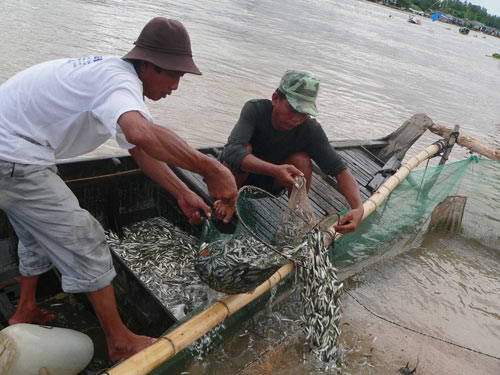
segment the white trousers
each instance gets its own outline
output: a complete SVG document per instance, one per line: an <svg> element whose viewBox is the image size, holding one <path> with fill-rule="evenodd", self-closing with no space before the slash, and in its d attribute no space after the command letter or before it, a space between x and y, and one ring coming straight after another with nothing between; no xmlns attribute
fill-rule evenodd
<svg viewBox="0 0 500 375"><path fill-rule="evenodd" d="M105 234L101 225L90 213L80 207L78 200L57 173L56 166L29 165L9 162L0 160L0 207L7 215L19 239L18 253L20 274L27 277L40 275L55 266L62 275L62 289L69 293L90 292L98 290L110 284L116 274L109 249L106 243Z"/></svg>

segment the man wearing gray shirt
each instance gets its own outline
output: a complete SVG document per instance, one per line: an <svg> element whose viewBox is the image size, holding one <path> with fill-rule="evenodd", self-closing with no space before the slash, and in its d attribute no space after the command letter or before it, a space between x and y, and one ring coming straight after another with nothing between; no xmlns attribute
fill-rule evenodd
<svg viewBox="0 0 500 375"><path fill-rule="evenodd" d="M305 176L306 186L309 191L312 173L312 159L326 174L336 177L341 191L351 206L351 210L343 216L336 228L340 233L352 232L358 227L364 212L357 183L329 142L320 124L310 116L317 116L316 99L319 88L319 81L311 72L297 70L288 70L282 78L278 89L272 94L272 100L262 99L248 101L243 107L239 119L231 133L219 159L234 173L238 187L245 185L254 185L276 194L286 188L290 193L295 176ZM229 221L233 213L233 208L216 201L215 207L219 217L223 217L225 222Z"/></svg>

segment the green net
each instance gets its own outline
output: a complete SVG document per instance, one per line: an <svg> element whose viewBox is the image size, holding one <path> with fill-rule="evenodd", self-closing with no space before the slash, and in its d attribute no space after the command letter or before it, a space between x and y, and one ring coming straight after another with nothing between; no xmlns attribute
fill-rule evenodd
<svg viewBox="0 0 500 375"><path fill-rule="evenodd" d="M476 237L480 233L481 240L497 246L500 242L498 235L500 225L497 218L489 221L498 227L494 228L485 220L481 220L485 212L491 212L491 208L485 206L492 203L500 201L500 194L498 190L498 181L500 181L500 162L472 157L469 159L440 166L420 169L412 172L391 194L376 211L362 222L356 232L344 235L335 244L334 254L330 253L332 259L340 266L359 262L370 257L376 252L380 254L384 245L395 240L402 239L406 236L418 240L415 234L420 233L427 227L433 212L437 205L449 196L460 196L467 197L467 201L464 214L465 225L462 230L468 231L468 236ZM400 247L402 251L407 245L403 240Z"/></svg>

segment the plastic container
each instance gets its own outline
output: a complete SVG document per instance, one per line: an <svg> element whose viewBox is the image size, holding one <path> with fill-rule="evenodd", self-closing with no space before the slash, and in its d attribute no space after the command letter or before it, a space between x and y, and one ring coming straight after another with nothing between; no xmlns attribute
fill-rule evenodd
<svg viewBox="0 0 500 375"><path fill-rule="evenodd" d="M15 324L0 331L0 375L75 375L85 368L92 358L94 350L92 340L86 335L80 332L69 329L29 324Z"/></svg>

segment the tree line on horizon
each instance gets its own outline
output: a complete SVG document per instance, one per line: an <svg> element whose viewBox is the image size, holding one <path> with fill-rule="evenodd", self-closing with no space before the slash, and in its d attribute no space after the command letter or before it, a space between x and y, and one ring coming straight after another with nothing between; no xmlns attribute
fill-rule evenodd
<svg viewBox="0 0 500 375"><path fill-rule="evenodd" d="M488 14L487 9L481 6L472 4L471 2L456 0L445 0L441 1L431 0L398 0L397 5L404 8L411 8L429 13L440 12L443 14L450 14L457 18L466 18L471 21L478 21L486 26L493 27L500 30L500 17Z"/></svg>

